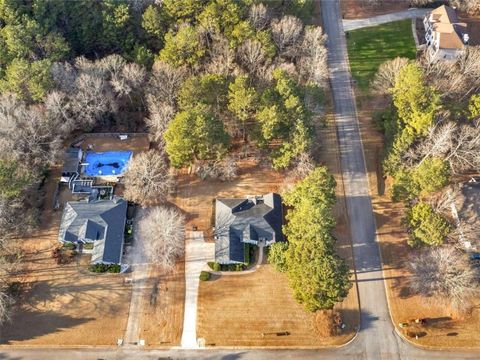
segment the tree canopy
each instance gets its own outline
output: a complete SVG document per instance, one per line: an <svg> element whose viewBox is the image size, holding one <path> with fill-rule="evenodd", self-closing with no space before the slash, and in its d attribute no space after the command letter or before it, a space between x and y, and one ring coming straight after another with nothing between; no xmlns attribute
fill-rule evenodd
<svg viewBox="0 0 480 360"><path fill-rule="evenodd" d="M225 156L229 145L229 137L224 128L223 124L214 116L204 110L198 109L193 109L177 113L169 125L164 136L166 144L165 148L171 163L174 167L182 167L190 164L195 160L220 159Z"/></svg>
<svg viewBox="0 0 480 360"><path fill-rule="evenodd" d="M284 233L288 240L288 248L278 246L274 251L271 259L279 271L286 271L295 299L309 311L316 311L322 309L331 309L336 303L341 301L346 297L351 286L349 279L349 271L344 261L335 252L335 239L331 233L335 225L335 221L332 211L332 207L335 202L335 180L325 167L318 167L295 185L293 189L284 194L283 198L286 205L290 207L286 216L287 223L284 227ZM285 261L283 262L281 251L285 253Z"/></svg>

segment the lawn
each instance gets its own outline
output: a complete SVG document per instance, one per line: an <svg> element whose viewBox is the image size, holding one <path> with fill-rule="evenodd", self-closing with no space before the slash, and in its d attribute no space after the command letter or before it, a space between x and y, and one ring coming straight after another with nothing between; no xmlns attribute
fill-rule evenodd
<svg viewBox="0 0 480 360"><path fill-rule="evenodd" d="M351 70L352 74L361 90L366 90L380 65L387 60L397 57L406 57L412 59L416 58L416 49L411 27L411 20L404 20L383 25L356 30L347 32L347 44Z"/></svg>

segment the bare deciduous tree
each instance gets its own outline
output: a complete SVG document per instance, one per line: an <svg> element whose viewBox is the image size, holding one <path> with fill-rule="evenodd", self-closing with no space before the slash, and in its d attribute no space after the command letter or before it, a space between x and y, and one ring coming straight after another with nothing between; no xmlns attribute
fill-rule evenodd
<svg viewBox="0 0 480 360"><path fill-rule="evenodd" d="M75 81L78 74L76 70L73 66L66 62L61 63L57 62L52 64L50 72L51 72L52 78L56 89L68 94L73 92L75 89Z"/></svg>
<svg viewBox="0 0 480 360"><path fill-rule="evenodd" d="M148 150L150 151L141 153L135 156L129 161L127 169L124 176L125 190L124 196L127 200L144 205L154 204L164 202L174 186L174 181L165 158L163 154L154 150Z"/></svg>
<svg viewBox="0 0 480 360"><path fill-rule="evenodd" d="M397 57L397 58L385 62L381 64L376 74L372 83L372 87L376 93L381 95L388 94L389 90L395 85L396 76L403 67L408 64L409 60L410 59Z"/></svg>
<svg viewBox="0 0 480 360"><path fill-rule="evenodd" d="M147 258L149 262L160 265L164 270L168 272L173 270L177 259L183 256L185 247L185 218L178 210L161 206L151 208L143 218L139 222L139 242L144 254Z"/></svg>
<svg viewBox="0 0 480 360"><path fill-rule="evenodd" d="M446 122L431 128L426 138L415 147L410 148L403 156L403 160L410 165L418 163L429 157L440 157L448 162L452 171L457 174L480 170L480 127L465 124L459 125L453 122Z"/></svg>
<svg viewBox="0 0 480 360"><path fill-rule="evenodd" d="M144 84L146 77L146 72L145 68L135 63L129 63L124 66L119 73L112 77L111 84L115 92L121 96L130 96L132 93L139 92Z"/></svg>
<svg viewBox="0 0 480 360"><path fill-rule="evenodd" d="M61 123L62 119L56 119L46 116L44 109L40 105L28 106L11 94L4 94L0 96L0 155L2 158L15 160L28 164L32 167L41 167L55 162L62 146L61 138L58 129Z"/></svg>
<svg viewBox="0 0 480 360"><path fill-rule="evenodd" d="M273 39L276 44L280 54L284 54L288 48L297 45L297 42L300 40L303 28L303 25L300 19L290 15L281 17L281 19L276 19L272 21L271 25L272 35Z"/></svg>
<svg viewBox="0 0 480 360"><path fill-rule="evenodd" d="M79 125L82 126L92 127L101 119L103 115L110 111L114 111L116 105L114 101L112 92L106 81L103 78L85 73L81 73L76 80L76 93L72 96L71 101L72 111Z"/></svg>
<svg viewBox="0 0 480 360"><path fill-rule="evenodd" d="M249 19L253 26L258 30L263 30L268 24L270 20L270 15L267 7L262 3L257 3L259 4L253 4L250 9L249 14Z"/></svg>
<svg viewBox="0 0 480 360"><path fill-rule="evenodd" d="M300 50L299 70L304 82L311 82L323 88L326 84L329 75L327 61L327 50L325 46L326 37L323 33L321 27L306 27Z"/></svg>
<svg viewBox="0 0 480 360"><path fill-rule="evenodd" d="M308 175L315 169L315 165L314 161L311 156L308 152L302 152L297 156L294 169L293 168L294 176L298 179L302 179Z"/></svg>
<svg viewBox="0 0 480 360"><path fill-rule="evenodd" d="M466 254L452 247L444 246L430 248L412 256L407 265L412 275L409 282L409 286L412 291L443 305L450 305L454 308L460 310L466 310L471 304L470 302L474 296L478 295L478 288L476 285L476 274L472 267Z"/></svg>
<svg viewBox="0 0 480 360"><path fill-rule="evenodd" d="M213 35L211 46L209 48L210 61L206 66L206 71L210 73L229 75L235 74L237 69L235 62L235 52L230 46L227 39L221 35Z"/></svg>
<svg viewBox="0 0 480 360"><path fill-rule="evenodd" d="M175 102L178 90L187 75L187 70L183 67L175 68L162 61L156 61L153 66L148 88L148 92L149 94L158 98L158 100L167 102L170 106L175 106Z"/></svg>
<svg viewBox="0 0 480 360"><path fill-rule="evenodd" d="M238 47L237 52L237 57L238 61L242 66L245 70L252 74L257 75L264 69L267 64L267 57L261 43L257 40L248 39Z"/></svg>
<svg viewBox="0 0 480 360"><path fill-rule="evenodd" d="M226 156L225 158L219 161L209 162L209 161L201 163L196 166L196 172L199 177L203 180L208 177L216 179L220 179L222 181L229 181L233 180L238 177L238 167L236 158L233 156Z"/></svg>
<svg viewBox="0 0 480 360"><path fill-rule="evenodd" d="M165 102L157 102L154 97L149 95L147 98L147 102L149 114L145 121L149 129L150 136L152 140L158 144L159 148L163 149L164 145L164 134L167 128L169 123L175 114L175 109L169 104Z"/></svg>

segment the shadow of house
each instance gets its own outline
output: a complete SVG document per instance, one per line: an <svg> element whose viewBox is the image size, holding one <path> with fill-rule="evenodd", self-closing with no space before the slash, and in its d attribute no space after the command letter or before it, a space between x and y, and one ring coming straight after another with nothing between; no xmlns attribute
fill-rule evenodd
<svg viewBox="0 0 480 360"><path fill-rule="evenodd" d="M77 326L92 320L93 318L84 317L76 318L49 311L50 312L40 312L29 310L18 310L12 317L10 323L4 324L1 329L0 342L2 344L11 344L12 341L22 341L29 340Z"/></svg>

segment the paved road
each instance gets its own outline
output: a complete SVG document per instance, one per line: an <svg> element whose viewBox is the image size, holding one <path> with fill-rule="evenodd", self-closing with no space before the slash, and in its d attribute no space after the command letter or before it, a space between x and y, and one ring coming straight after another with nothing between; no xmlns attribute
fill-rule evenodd
<svg viewBox="0 0 480 360"><path fill-rule="evenodd" d="M389 14L383 15L362 19L343 20L343 26L345 31L355 30L356 29L374 26L390 22L402 20L415 18L424 17L427 12L431 11L431 9L411 9L393 13Z"/></svg>
<svg viewBox="0 0 480 360"><path fill-rule="evenodd" d="M204 240L203 232L199 231L192 231L187 234L185 253L185 274L186 286L184 318L183 330L181 342L182 348L189 349L193 349L197 348L196 324L197 322L197 304L199 281L199 277L201 272L209 261L214 261L214 243L206 243Z"/></svg>
<svg viewBox="0 0 480 360"><path fill-rule="evenodd" d="M338 2L330 0L323 0L321 4L324 29L328 37L330 75L335 112L335 116L340 148L340 155L346 199L347 210L349 219L354 251L355 265L358 275L358 287L361 305L361 326L362 330L358 336L364 344L366 357L370 359L388 358L393 359L399 358L399 347L390 318L386 297L378 245L376 241L376 230L370 196L362 143L360 136L356 114L356 108L347 58L347 52L345 38L342 28Z"/></svg>

